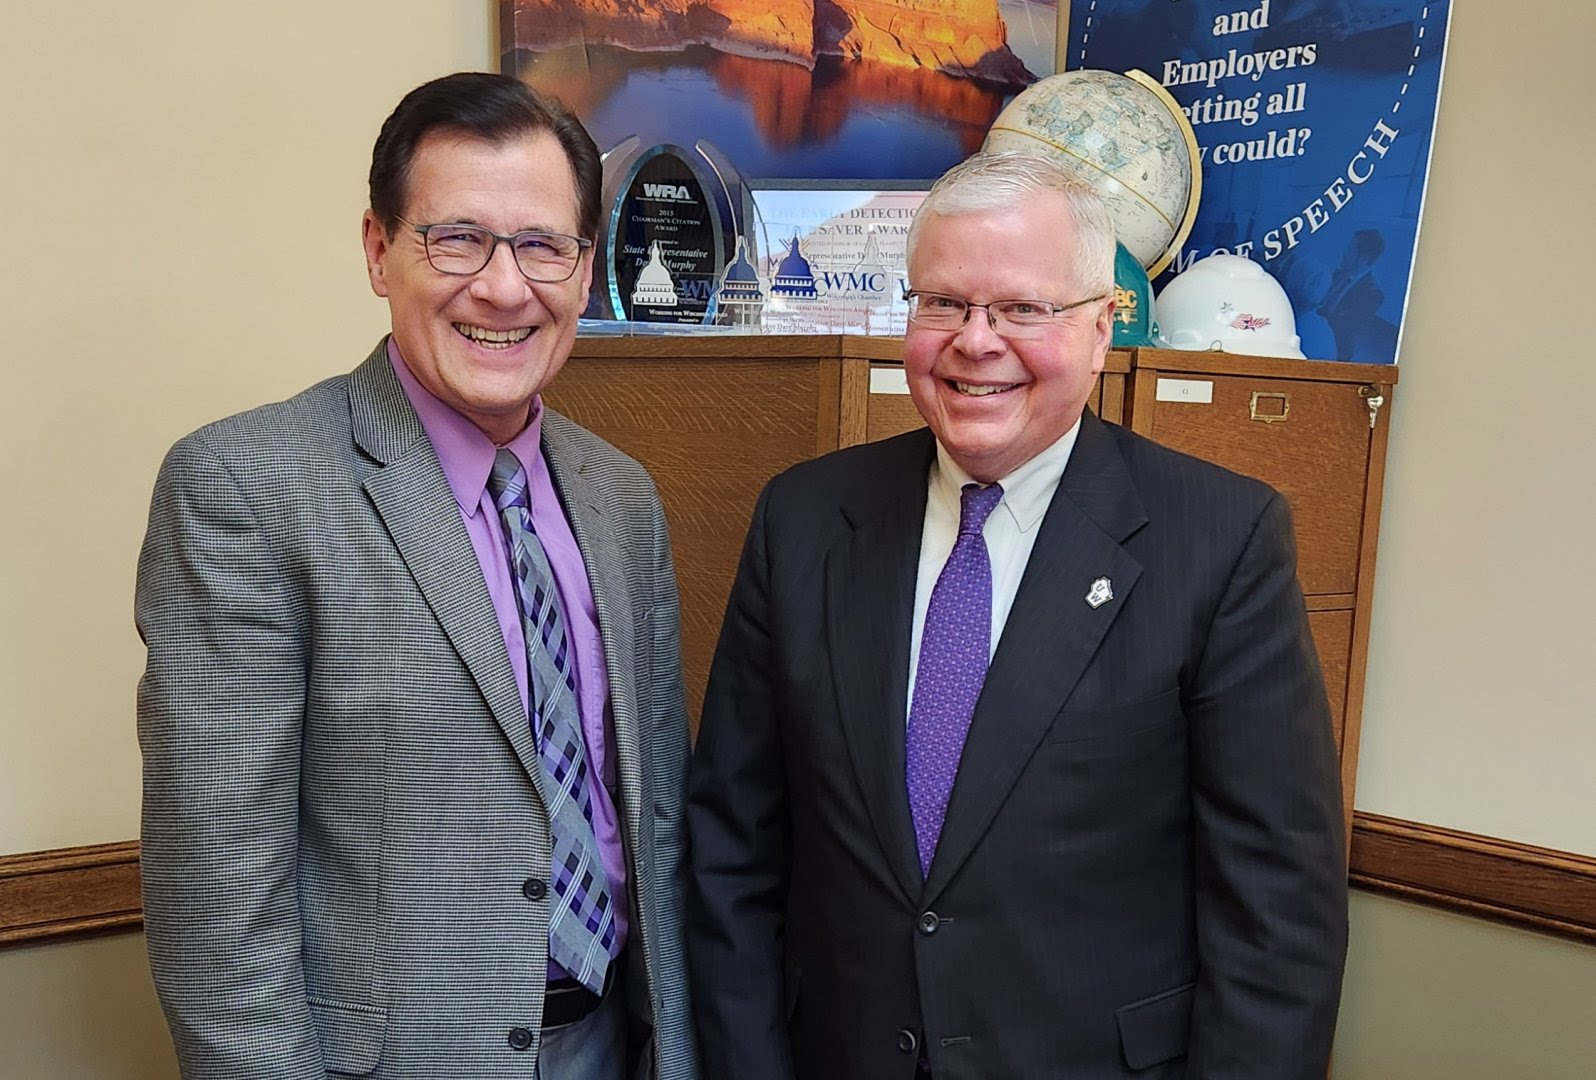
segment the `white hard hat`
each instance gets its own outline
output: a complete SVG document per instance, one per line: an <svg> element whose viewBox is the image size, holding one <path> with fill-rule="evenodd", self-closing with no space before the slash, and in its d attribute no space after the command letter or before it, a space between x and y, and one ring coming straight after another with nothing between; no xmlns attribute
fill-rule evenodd
<svg viewBox="0 0 1596 1080"><path fill-rule="evenodd" d="M1227 254L1214 254L1198 261L1170 281L1156 299L1159 328L1157 343L1164 348L1187 350L1213 349L1242 354L1303 359L1291 304L1283 288L1263 267L1248 258Z"/></svg>

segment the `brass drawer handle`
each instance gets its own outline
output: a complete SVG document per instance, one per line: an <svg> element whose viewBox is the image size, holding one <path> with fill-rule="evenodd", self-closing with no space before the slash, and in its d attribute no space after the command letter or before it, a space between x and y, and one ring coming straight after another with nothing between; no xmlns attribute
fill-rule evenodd
<svg viewBox="0 0 1596 1080"><path fill-rule="evenodd" d="M1287 394L1280 392L1260 392L1256 391L1251 394L1249 410L1251 420L1267 423L1285 422L1289 414L1289 399ZM1259 412L1260 402L1279 402L1279 412Z"/></svg>

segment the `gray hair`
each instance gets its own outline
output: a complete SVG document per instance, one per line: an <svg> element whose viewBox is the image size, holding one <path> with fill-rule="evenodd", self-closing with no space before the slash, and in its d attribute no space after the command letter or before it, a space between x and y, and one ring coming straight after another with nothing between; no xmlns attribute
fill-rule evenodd
<svg viewBox="0 0 1596 1080"><path fill-rule="evenodd" d="M1063 198L1075 228L1073 260L1081 288L1089 293L1110 292L1114 286L1115 232L1104 205L1096 192L1053 160L1031 152L1016 151L982 152L965 159L936 181L915 216L906 240L906 263L911 262L922 226L933 215L948 216L1008 209L1028 195L1042 191L1057 191Z"/></svg>

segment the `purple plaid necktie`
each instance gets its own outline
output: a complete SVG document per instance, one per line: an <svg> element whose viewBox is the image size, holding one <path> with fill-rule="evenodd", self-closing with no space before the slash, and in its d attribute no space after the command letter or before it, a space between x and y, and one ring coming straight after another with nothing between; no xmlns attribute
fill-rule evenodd
<svg viewBox="0 0 1596 1080"><path fill-rule="evenodd" d="M1002 486L969 484L963 487L958 537L931 594L923 629L914 692L907 725L906 778L922 873L927 874L937 845L972 715L989 665L992 603L992 569L982 530L986 520L1003 495Z"/></svg>
<svg viewBox="0 0 1596 1080"><path fill-rule="evenodd" d="M587 756L575 696L574 662L558 606L553 574L531 521L525 472L511 450L498 450L488 484L504 523L528 656L533 709L531 719L542 768L534 779L549 815L552 845L552 889L555 900L549 921L550 957L590 991L601 993L616 937L612 897L595 838Z"/></svg>

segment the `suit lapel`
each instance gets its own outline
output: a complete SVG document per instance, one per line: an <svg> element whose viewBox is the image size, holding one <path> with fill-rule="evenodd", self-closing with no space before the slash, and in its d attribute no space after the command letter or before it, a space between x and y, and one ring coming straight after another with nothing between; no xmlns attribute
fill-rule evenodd
<svg viewBox="0 0 1596 1080"><path fill-rule="evenodd" d="M943 831L925 886L927 899L939 892L973 851L1071 693L1140 576L1141 566L1120 545L1147 521L1131 477L1108 429L1088 412L1057 492L1045 515L974 714L951 796ZM1085 599L1097 578L1108 578L1114 598L1094 608Z"/></svg>
<svg viewBox="0 0 1596 1080"><path fill-rule="evenodd" d="M381 466L367 477L364 486L425 599L483 695L493 715L529 776L539 767L535 745L490 598L477 559L452 492L429 439L388 362L385 341L350 377L351 418L355 442Z"/></svg>
<svg viewBox="0 0 1596 1080"><path fill-rule="evenodd" d="M595 604L610 695L615 740L617 781L622 789L618 809L624 820L624 831L642 863L642 854L653 850L651 833L645 836L641 830L652 827L653 815L644 815L640 808L652 805L649 770L643 769L638 697L636 624L633 614L632 590L626 567L637 564L621 550L603 489L596 481L596 465L580 452L579 444L570 437L575 424L545 406L542 433L542 449L582 558Z"/></svg>
<svg viewBox="0 0 1596 1080"><path fill-rule="evenodd" d="M912 611L926 498L927 476L935 447L928 432L904 440L904 452L886 467L880 480L865 487L886 497L842 506L852 531L828 556L825 568L826 605L830 655L843 733L876 836L906 897L916 898L923 887L905 783L906 696Z"/></svg>

